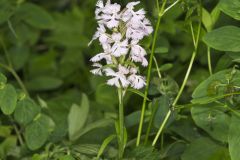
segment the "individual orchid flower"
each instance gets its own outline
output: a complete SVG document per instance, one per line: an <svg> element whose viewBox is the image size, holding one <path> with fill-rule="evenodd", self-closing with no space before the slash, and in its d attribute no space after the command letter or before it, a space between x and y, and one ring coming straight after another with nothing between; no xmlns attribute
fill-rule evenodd
<svg viewBox="0 0 240 160"><path fill-rule="evenodd" d="M114 77L110 79L107 81L107 85L108 84L112 86L115 86L119 88L121 87L121 86L125 88L128 87L129 83L129 82L126 77L126 75L128 72L128 70L124 67L120 65L119 64L118 71L119 72L116 72L109 68L104 70L106 75L109 76Z"/></svg>
<svg viewBox="0 0 240 160"><path fill-rule="evenodd" d="M89 71L95 75L103 76L101 75L103 75L102 72L102 65L99 63L95 63L91 66L95 67L95 69L91 69L93 70Z"/></svg>

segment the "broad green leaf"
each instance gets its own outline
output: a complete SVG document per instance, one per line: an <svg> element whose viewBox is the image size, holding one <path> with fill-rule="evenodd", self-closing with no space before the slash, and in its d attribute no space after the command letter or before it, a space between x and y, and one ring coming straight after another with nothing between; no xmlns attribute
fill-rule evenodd
<svg viewBox="0 0 240 160"><path fill-rule="evenodd" d="M1 109L4 114L9 115L13 113L15 109L17 102L17 97L18 99L16 91L12 85L7 84L7 85L2 86L2 88L0 88L0 105Z"/></svg>
<svg viewBox="0 0 240 160"><path fill-rule="evenodd" d="M51 130L52 130L51 124L52 122L50 118L48 116L41 114L38 118L28 125L27 126L25 130L24 136L25 136L26 143L29 149L34 150L38 149L44 145L48 138Z"/></svg>
<svg viewBox="0 0 240 160"><path fill-rule="evenodd" d="M239 13L240 7L240 1L238 0L221 0L219 6L220 9L226 14L237 20L240 20L240 11Z"/></svg>
<svg viewBox="0 0 240 160"><path fill-rule="evenodd" d="M7 79L6 76L1 73L0 74L0 83L4 83L3 84L7 83Z"/></svg>
<svg viewBox="0 0 240 160"><path fill-rule="evenodd" d="M14 117L17 122L21 124L25 125L32 121L35 117L36 115L40 113L40 106L37 105L34 101L29 98L25 98L22 100L18 101L14 114Z"/></svg>
<svg viewBox="0 0 240 160"><path fill-rule="evenodd" d="M240 146L240 135L239 137L240 131L240 118L235 116L232 116L231 121L229 133L228 139L229 147L230 157L231 155L231 160L239 160L240 154L239 150Z"/></svg>
<svg viewBox="0 0 240 160"><path fill-rule="evenodd" d="M240 51L240 45L239 47L240 39L240 28L233 26L226 26L219 28L212 31L206 34L203 40L208 46L217 50L223 51L227 51L238 52Z"/></svg>
<svg viewBox="0 0 240 160"><path fill-rule="evenodd" d="M77 139L78 137L79 139L79 134L81 133L81 129L82 129L87 119L89 111L89 102L87 97L84 93L82 96L82 101L80 106L73 104L70 110L68 117L69 135L69 139L72 140L72 141Z"/></svg>
<svg viewBox="0 0 240 160"><path fill-rule="evenodd" d="M195 160L193 159L202 160L230 160L227 152L226 149L218 145L211 140L207 138L199 138L192 142L181 156L181 160Z"/></svg>
<svg viewBox="0 0 240 160"><path fill-rule="evenodd" d="M105 139L102 144L98 152L97 157L97 158L101 158L100 157L103 153L105 149L111 141L115 139L116 137L116 135L111 135Z"/></svg>
<svg viewBox="0 0 240 160"><path fill-rule="evenodd" d="M60 79L54 77L40 76L42 77L38 77L31 79L28 83L27 81L26 85L29 90L35 91L38 91L53 90L59 87L63 84L63 81Z"/></svg>
<svg viewBox="0 0 240 160"><path fill-rule="evenodd" d="M9 0L1 0L0 3L0 24L1 24L5 22L13 15L15 11L15 7L11 1Z"/></svg>
<svg viewBox="0 0 240 160"><path fill-rule="evenodd" d="M192 95L192 96L194 99L199 98L204 98L208 96L210 97L212 96L223 95L224 93L224 87L219 87L219 85L223 84L227 84L227 80L228 76L231 72L231 70L225 70L218 72L214 74L208 78L204 81L200 83L194 91ZM239 71L235 74L239 76Z"/></svg>
<svg viewBox="0 0 240 160"><path fill-rule="evenodd" d="M218 109L216 109L217 106L213 104L210 104L206 105L201 105L192 107L191 111L192 117L194 121L197 125L198 126L204 130L211 136L215 139L223 142L227 142L230 119L230 118L227 114L222 111Z"/></svg>
<svg viewBox="0 0 240 160"><path fill-rule="evenodd" d="M36 5L32 3L25 3L19 7L17 14L19 14L25 22L36 28L43 29L50 29L54 27L54 23L53 19L49 13L45 10L37 5Z"/></svg>

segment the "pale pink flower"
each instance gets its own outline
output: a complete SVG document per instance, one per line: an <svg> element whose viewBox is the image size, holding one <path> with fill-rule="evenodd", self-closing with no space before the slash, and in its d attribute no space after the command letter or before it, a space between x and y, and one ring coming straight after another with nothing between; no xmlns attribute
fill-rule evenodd
<svg viewBox="0 0 240 160"><path fill-rule="evenodd" d="M147 60L144 56L147 54L145 50L139 45L135 44L132 44L130 54L130 58L131 56L132 61L136 62L140 62L142 65L142 66L146 67L148 65L148 61Z"/></svg>
<svg viewBox="0 0 240 160"><path fill-rule="evenodd" d="M128 79L130 83L131 87L135 88L136 89L140 89L144 87L146 85L145 78L142 76L134 74L133 74L129 76Z"/></svg>
<svg viewBox="0 0 240 160"><path fill-rule="evenodd" d="M110 76L114 78L109 79L107 82L108 85L115 86L119 88L120 87L124 87L124 88L128 87L129 83L129 82L126 77L124 73L120 71L116 72L109 68L105 69L104 71L106 75L106 76Z"/></svg>
<svg viewBox="0 0 240 160"><path fill-rule="evenodd" d="M103 49L103 52L96 55L89 60L95 63L93 65L94 69L90 71L95 75L106 76L111 78L107 80L107 85L115 86L119 88L124 87L122 88L132 87L136 89L140 89L146 85L144 76L138 75L138 68L133 62L141 63L141 65L145 67L149 64L145 57L147 54L144 48L139 45L139 41L153 32L153 29L149 20L145 17L145 13L144 9L134 11L136 5L140 3L139 1L135 2L131 2L127 4L126 8L121 11L121 6L116 3L112 4L110 0L108 0L106 4L103 3L103 0L99 0L96 6L96 11L95 11L97 22L98 20L98 26L97 30L89 44L94 40L98 39ZM103 65L99 63L103 61ZM121 20L121 27L119 25ZM128 63L130 59L132 62ZM125 32L120 32L124 30Z"/></svg>
<svg viewBox="0 0 240 160"><path fill-rule="evenodd" d="M94 63L92 66L96 68L94 70L93 68L90 72L94 74L94 75L98 75L102 76L103 75L102 72L102 65L98 63Z"/></svg>
<svg viewBox="0 0 240 160"><path fill-rule="evenodd" d="M121 8L122 7L118 4L117 3L111 4L110 0L108 0L105 6L104 5L102 0L99 0L96 6L97 8L95 12L96 16L96 18L100 24L104 24L105 25L110 29L111 29L118 26L119 25L119 21L120 17L119 12Z"/></svg>
<svg viewBox="0 0 240 160"><path fill-rule="evenodd" d="M89 60L93 62L98 62L104 59L107 61L105 62L111 62L111 56L109 54L105 53L100 53L96 55Z"/></svg>

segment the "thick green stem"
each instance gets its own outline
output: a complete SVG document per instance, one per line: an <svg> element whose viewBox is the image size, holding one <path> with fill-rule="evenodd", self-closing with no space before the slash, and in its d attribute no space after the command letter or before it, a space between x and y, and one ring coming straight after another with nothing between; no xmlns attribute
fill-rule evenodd
<svg viewBox="0 0 240 160"><path fill-rule="evenodd" d="M210 75L212 75L212 70L211 57L211 51L210 47L207 47L207 52L208 62L208 66Z"/></svg>
<svg viewBox="0 0 240 160"><path fill-rule="evenodd" d="M124 113L123 98L123 92L121 88L118 89L119 105L119 159L122 159L124 151L125 146L124 139L125 139L124 134Z"/></svg>
<svg viewBox="0 0 240 160"><path fill-rule="evenodd" d="M137 146L139 146L141 137L142 130L144 118L146 106L146 102L147 100L146 98L148 94L148 92L150 81L152 66L153 60L155 49L156 43L158 32L160 25L162 17L165 7L167 0L164 0L160 11L159 11L157 23L155 30L151 51L149 62L147 74L146 88L145 89L143 103L141 113L140 121L139 125L137 138L136 145Z"/></svg>

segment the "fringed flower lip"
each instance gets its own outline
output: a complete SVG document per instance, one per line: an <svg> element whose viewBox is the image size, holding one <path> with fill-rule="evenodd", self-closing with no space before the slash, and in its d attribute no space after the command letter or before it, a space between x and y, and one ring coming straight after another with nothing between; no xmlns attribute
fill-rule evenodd
<svg viewBox="0 0 240 160"><path fill-rule="evenodd" d="M98 25L97 30L89 44L90 45L93 41L98 39L103 51L99 53L90 59L93 63L94 69L90 71L96 75L109 77L106 83L111 86L115 86L118 88L124 88L131 87L135 89L139 89L143 88L146 84L145 77L141 76L139 72L138 65L145 67L149 64L145 56L147 55L145 49L139 45L139 41L143 39L146 36L150 35L153 31L150 21L145 16L146 13L144 9L142 9L135 11L135 6L139 4L141 1L132 2L128 3L124 9L118 3L113 3L109 0L104 4L103 0L99 0L96 5L95 15Z"/></svg>

